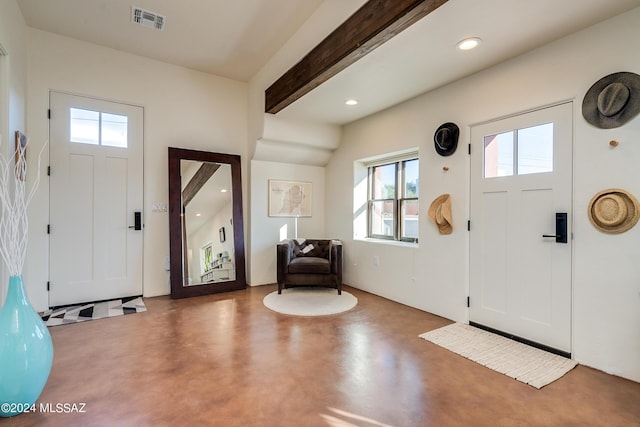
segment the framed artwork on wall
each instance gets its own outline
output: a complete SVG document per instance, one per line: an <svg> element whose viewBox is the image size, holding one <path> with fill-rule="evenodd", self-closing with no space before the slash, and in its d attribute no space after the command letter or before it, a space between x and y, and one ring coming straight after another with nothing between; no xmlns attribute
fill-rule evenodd
<svg viewBox="0 0 640 427"><path fill-rule="evenodd" d="M200 251L201 257L201 274L208 272L213 269L214 265L213 253L213 249L212 242L203 245Z"/></svg>
<svg viewBox="0 0 640 427"><path fill-rule="evenodd" d="M268 213L270 217L312 217L312 183L308 182L276 180L269 180L269 184L268 193L269 199L268 203L269 209Z"/></svg>
<svg viewBox="0 0 640 427"><path fill-rule="evenodd" d="M26 153L27 137L23 133L19 131L15 131L15 158L16 166L18 165L19 155L20 151L24 150L24 155L26 160ZM15 174L16 172L16 177L22 181L26 179L26 170L18 170L16 167Z"/></svg>

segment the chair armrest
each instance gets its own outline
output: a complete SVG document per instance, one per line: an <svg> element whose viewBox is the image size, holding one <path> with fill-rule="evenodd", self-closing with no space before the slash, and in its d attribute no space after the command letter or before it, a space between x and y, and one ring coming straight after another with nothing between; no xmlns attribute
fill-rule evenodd
<svg viewBox="0 0 640 427"><path fill-rule="evenodd" d="M288 266L293 256L293 240L281 240L277 245L277 277L278 283L284 283L284 278L288 270Z"/></svg>
<svg viewBox="0 0 640 427"><path fill-rule="evenodd" d="M331 272L338 275L340 281L342 280L343 260L343 246L341 241L335 239L331 240L329 254L329 260L331 267Z"/></svg>

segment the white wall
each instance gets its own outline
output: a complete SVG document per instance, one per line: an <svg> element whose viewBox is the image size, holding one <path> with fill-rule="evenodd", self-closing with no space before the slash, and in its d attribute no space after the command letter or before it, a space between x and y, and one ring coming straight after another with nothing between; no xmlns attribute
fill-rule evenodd
<svg viewBox="0 0 640 427"><path fill-rule="evenodd" d="M0 45L6 50L7 56L3 57L2 69L4 74L0 83L4 97L0 102L0 115L0 123L3 127L0 131L4 148L14 151L7 143L13 144L13 137L15 130L25 131L26 69L27 65L26 52L26 38L27 28L20 11L14 0L0 1Z"/></svg>
<svg viewBox="0 0 640 427"><path fill-rule="evenodd" d="M265 106L265 90L303 57L322 40L333 31L366 2L366 0L324 0L314 13L303 25L271 59L260 70L249 82L249 153L253 156L257 143L263 136L265 116L264 110Z"/></svg>
<svg viewBox="0 0 640 427"><path fill-rule="evenodd" d="M339 126L315 123L297 123L268 115L264 113L265 98L264 93L267 88L361 6L366 0L331 0L323 2L312 16L307 21L249 82L248 150L252 159L250 171L250 213L245 232L250 236L247 247L248 270L248 281L252 286L276 282L275 246L279 239L280 228L287 222L292 238L293 219L269 218L267 214L267 179L285 179L309 181L303 177L313 176L314 206L313 218L299 218L299 236L321 238L325 236L324 229L325 210L331 211L337 201L331 193L326 200L331 200L325 209L324 179L324 166L339 139L340 131Z"/></svg>
<svg viewBox="0 0 640 427"><path fill-rule="evenodd" d="M341 137L341 126L298 120L288 120L272 114L264 114L264 124L262 135L256 145L252 159L270 162L281 162L319 166L326 165L335 149L340 145Z"/></svg>
<svg viewBox="0 0 640 427"><path fill-rule="evenodd" d="M577 361L640 382L640 274L638 252L640 225L621 235L603 234L590 225L587 215L587 204L593 195L604 188L621 187L640 197L640 116L620 128L609 130L595 129L582 118L581 105L584 94L593 83L603 76L618 71L640 72L640 58L637 54L637 42L640 38L640 8L539 49L345 127L342 142L326 169L326 185L333 195L331 214L327 216L327 234L345 240L345 283L457 321L468 321L466 298L468 294L468 238L466 228L469 192L469 161L465 145L469 142L469 125L565 100L574 100L574 205L573 354ZM347 219L353 216L353 187L344 184L354 182L354 161L362 158L413 147L420 148L420 248L356 241L352 237L352 224ZM426 216L429 204L438 194L452 193L455 230L451 235L441 237ZM461 128L459 150L451 157L438 157L433 148L433 133L440 123L455 121ZM612 150L607 143L612 139L620 141L620 147ZM373 256L379 256L379 267L373 267ZM442 166L449 166L449 172L443 172Z"/></svg>
<svg viewBox="0 0 640 427"><path fill-rule="evenodd" d="M251 259L250 268L250 285L257 285L276 283L276 244L280 239L281 230L286 226L286 238L295 238L295 218L273 217L268 216L268 179L312 182L312 217L298 218L298 238L325 238L325 209L332 210L332 201L325 207L325 171L323 167L309 166L251 160L251 208L250 217L252 221L250 239L252 243L249 255Z"/></svg>
<svg viewBox="0 0 640 427"><path fill-rule="evenodd" d="M164 259L169 254L168 241L168 213L151 212L152 202L164 202L168 201L167 147L171 146L242 155L243 174L246 178L247 152L247 84L206 74L41 31L28 29L28 118L30 138L40 146L48 138L48 121L46 117L50 89L144 106L144 141L145 147L144 170L144 296L169 294L169 273L164 270ZM26 274L31 297L36 308L40 310L47 308L47 293L44 289L48 273L48 239L44 232L48 216L48 183L45 177L30 216L31 225L29 257L42 262L29 264Z"/></svg>
<svg viewBox="0 0 640 427"><path fill-rule="evenodd" d="M26 39L27 27L15 0L0 1L0 44L5 52L5 56L0 56L0 140L1 144L0 151L5 157L13 154L14 135L16 130L26 132L25 122L26 108L26 88L27 84L26 73L27 64L26 47ZM7 289L8 277L4 262L0 262L0 308L4 301ZM31 298L31 293L27 287L27 293ZM33 174L29 174L29 178L33 179ZM25 287L27 279L25 276Z"/></svg>

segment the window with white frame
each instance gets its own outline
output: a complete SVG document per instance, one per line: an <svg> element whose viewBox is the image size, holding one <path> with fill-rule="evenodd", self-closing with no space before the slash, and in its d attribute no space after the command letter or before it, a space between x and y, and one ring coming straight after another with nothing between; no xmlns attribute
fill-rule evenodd
<svg viewBox="0 0 640 427"><path fill-rule="evenodd" d="M126 116L97 111L75 108L70 108L70 141L75 143L97 145L122 148L127 148L128 117Z"/></svg>
<svg viewBox="0 0 640 427"><path fill-rule="evenodd" d="M413 156L403 159L384 162L368 166L368 237L402 241L418 242L419 196L419 159Z"/></svg>
<svg viewBox="0 0 640 427"><path fill-rule="evenodd" d="M483 168L484 178L489 178L550 172L553 172L554 132L554 123L549 123L519 129L512 130L502 133L484 136L484 163Z"/></svg>

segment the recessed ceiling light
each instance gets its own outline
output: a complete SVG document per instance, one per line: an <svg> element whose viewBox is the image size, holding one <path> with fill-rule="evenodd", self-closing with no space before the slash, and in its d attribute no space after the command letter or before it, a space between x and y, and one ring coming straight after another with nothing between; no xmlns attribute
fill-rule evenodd
<svg viewBox="0 0 640 427"><path fill-rule="evenodd" d="M226 193L227 191L228 190L224 188L220 190L222 193Z"/></svg>
<svg viewBox="0 0 640 427"><path fill-rule="evenodd" d="M481 42L482 41L480 38L474 37L470 37L472 38L467 38L460 41L456 45L459 50L469 50L473 49L478 46Z"/></svg>
<svg viewBox="0 0 640 427"><path fill-rule="evenodd" d="M345 104L349 106L354 106L358 104L358 101L354 99L349 99L345 101Z"/></svg>
<svg viewBox="0 0 640 427"><path fill-rule="evenodd" d="M201 213L195 213L196 218L197 217L200 217L201 215Z"/></svg>

